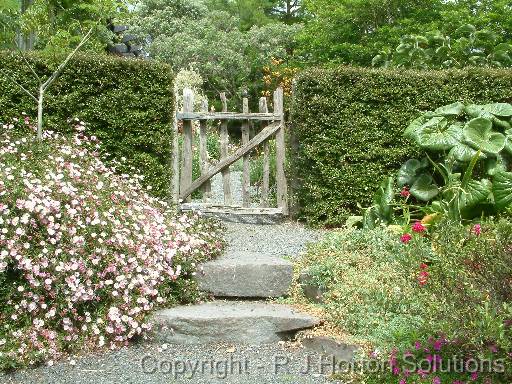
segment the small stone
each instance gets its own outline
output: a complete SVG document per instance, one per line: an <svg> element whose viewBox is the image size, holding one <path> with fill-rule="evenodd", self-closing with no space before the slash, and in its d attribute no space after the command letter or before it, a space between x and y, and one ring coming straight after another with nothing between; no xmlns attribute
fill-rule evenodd
<svg viewBox="0 0 512 384"><path fill-rule="evenodd" d="M360 349L358 346L344 343L340 342L335 339L331 337L321 336L312 336L302 340L302 344L306 350L312 351L328 356L333 356L336 361L340 361L349 362L353 360L356 352Z"/></svg>
<svg viewBox="0 0 512 384"><path fill-rule="evenodd" d="M308 271L304 271L299 277L299 282L303 290L304 295L310 300L316 303L324 303L323 296L323 292L321 288L314 282L313 278Z"/></svg>

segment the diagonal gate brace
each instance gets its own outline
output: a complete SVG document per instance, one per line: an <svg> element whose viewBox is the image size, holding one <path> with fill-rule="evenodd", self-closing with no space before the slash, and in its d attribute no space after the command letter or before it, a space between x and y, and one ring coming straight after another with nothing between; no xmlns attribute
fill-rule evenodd
<svg viewBox="0 0 512 384"><path fill-rule="evenodd" d="M234 153L228 157L222 160L207 173L201 176L192 183L187 189L180 193L180 199L184 200L204 183L218 173L229 166L261 144L281 128L281 122L277 122L267 126L259 133L255 136L244 146L240 148Z"/></svg>

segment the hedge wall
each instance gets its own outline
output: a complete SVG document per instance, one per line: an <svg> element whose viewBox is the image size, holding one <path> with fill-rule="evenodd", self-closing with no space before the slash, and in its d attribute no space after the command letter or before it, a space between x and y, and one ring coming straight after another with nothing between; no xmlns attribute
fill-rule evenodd
<svg viewBox="0 0 512 384"><path fill-rule="evenodd" d="M457 101L478 103L495 102L512 102L512 70L477 69L438 71L377 70L364 68L340 67L328 69L310 69L301 74L297 80L292 108L292 129L296 149L291 155L291 168L297 178L293 192L300 207L300 216L313 225L338 226L344 223L345 216L359 212L356 204L369 205L377 184L417 151L401 134L409 122L423 112Z"/></svg>
<svg viewBox="0 0 512 384"><path fill-rule="evenodd" d="M45 100L44 118L46 128L61 131L70 128L66 121L70 118L78 118L86 122L89 135L96 135L103 143L105 150L115 158L127 157L126 170L132 166L145 176L145 183L152 186L154 194L162 197L166 195L170 178L169 161L171 154L173 95L173 76L169 66L140 60L129 60L104 55L96 56L82 54L71 60L61 75L49 88ZM24 112L33 117L37 115L37 104L6 76L8 72L15 77L18 82L33 92L37 93L37 82L27 66L19 56L6 52L0 52L0 122L5 121ZM31 53L27 58L39 75L46 79L64 58L50 58Z"/></svg>

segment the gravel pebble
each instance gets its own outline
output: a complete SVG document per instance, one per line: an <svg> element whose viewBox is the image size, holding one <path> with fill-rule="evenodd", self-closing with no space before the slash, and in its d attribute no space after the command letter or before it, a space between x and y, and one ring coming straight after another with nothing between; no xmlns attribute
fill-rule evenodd
<svg viewBox="0 0 512 384"><path fill-rule="evenodd" d="M305 251L307 244L318 240L323 231L310 229L298 223L290 222L284 222L280 224L268 225L247 224L226 222L225 225L227 228L226 239L228 243L227 251L233 250L266 253L267 255L282 256L296 256Z"/></svg>
<svg viewBox="0 0 512 384"><path fill-rule="evenodd" d="M162 345L136 344L119 350L75 358L76 364L72 365L68 362L60 362L50 367L45 366L20 371L13 374L5 374L2 378L4 384L65 384L76 383L89 384L182 383L210 384L214 383L245 384L288 383L298 384L341 383L329 379L332 370L330 357L312 353L288 343L278 343L270 345L250 346L213 345L207 346L189 346L171 345L164 349ZM303 374L306 369L308 358L311 363L309 371ZM191 370L194 366L198 367L194 375ZM325 364L322 372L321 361Z"/></svg>

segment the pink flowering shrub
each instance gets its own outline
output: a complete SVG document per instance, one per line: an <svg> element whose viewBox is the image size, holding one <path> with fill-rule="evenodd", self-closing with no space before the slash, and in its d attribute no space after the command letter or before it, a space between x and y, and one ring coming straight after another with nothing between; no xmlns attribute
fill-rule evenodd
<svg viewBox="0 0 512 384"><path fill-rule="evenodd" d="M116 347L149 329L148 314L156 307L194 298L194 287L191 278L196 263L217 256L224 246L220 236L220 226L198 216L173 216L166 203L148 195L140 186L141 176L117 175L114 168L103 163L98 154L100 147L95 138L85 136L83 123L75 122L77 133L70 138L46 131L43 143L37 143L29 119L1 125L0 146L0 367L4 369L59 358L63 353L85 347Z"/></svg>

